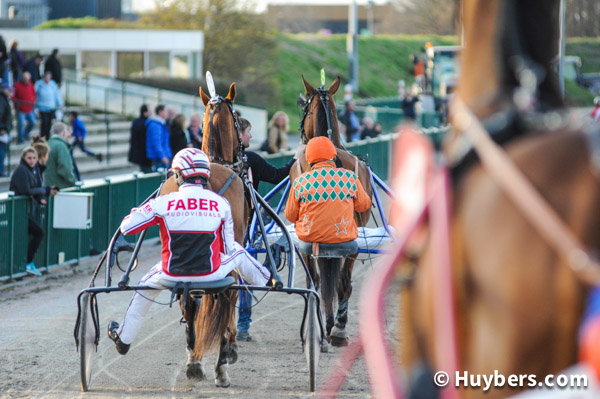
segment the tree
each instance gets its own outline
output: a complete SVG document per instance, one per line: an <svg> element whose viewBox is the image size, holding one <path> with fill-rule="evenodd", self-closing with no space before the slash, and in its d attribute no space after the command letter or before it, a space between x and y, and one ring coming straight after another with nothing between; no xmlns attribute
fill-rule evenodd
<svg viewBox="0 0 600 399"><path fill-rule="evenodd" d="M273 34L267 30L263 17L252 12L250 3L244 3L234 0L173 0L164 5L157 1L155 10L145 13L138 22L146 27L154 29L181 29L204 30L203 66L205 70L210 70L214 75L224 79L236 80L261 75L259 71L255 70L268 55L274 44ZM248 65L256 66L248 71Z"/></svg>
<svg viewBox="0 0 600 399"><path fill-rule="evenodd" d="M396 0L397 4L405 8L406 14L410 17L407 19L413 26L410 32L433 34L453 35L457 33L457 28L459 4L458 0Z"/></svg>
<svg viewBox="0 0 600 399"><path fill-rule="evenodd" d="M565 11L566 35L571 37L575 36L596 37L600 35L600 2L597 0L567 0L565 6Z"/></svg>

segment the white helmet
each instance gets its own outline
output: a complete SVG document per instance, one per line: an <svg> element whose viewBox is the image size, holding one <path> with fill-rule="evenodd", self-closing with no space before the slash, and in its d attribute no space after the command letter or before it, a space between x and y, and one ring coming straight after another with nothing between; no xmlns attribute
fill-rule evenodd
<svg viewBox="0 0 600 399"><path fill-rule="evenodd" d="M195 176L204 176L207 180L210 179L210 162L208 157L204 152L199 149L193 148L185 148L177 153L174 158L171 167L173 170L178 169L184 179L186 179Z"/></svg>

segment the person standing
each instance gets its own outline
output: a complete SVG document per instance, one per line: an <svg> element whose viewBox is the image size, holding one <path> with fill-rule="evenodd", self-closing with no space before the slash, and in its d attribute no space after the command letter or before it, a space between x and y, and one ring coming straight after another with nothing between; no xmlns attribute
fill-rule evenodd
<svg viewBox="0 0 600 399"><path fill-rule="evenodd" d="M139 165L141 172L146 173L152 172L152 161L147 158L146 153L146 138L147 130L145 125L146 121L152 114L152 113L147 104L143 104L140 108L140 116L132 122L130 130L130 146L128 154L128 161L135 164Z"/></svg>
<svg viewBox="0 0 600 399"><path fill-rule="evenodd" d="M25 64L24 59L22 53L18 48L18 43L16 40L12 40L10 48L10 60L12 75L12 83L17 82L20 78L20 76L24 69Z"/></svg>
<svg viewBox="0 0 600 399"><path fill-rule="evenodd" d="M45 64L45 73L50 72L53 79L60 88L62 81L62 68L61 64L59 60L60 54L58 49L53 49L51 55L47 57Z"/></svg>
<svg viewBox="0 0 600 399"><path fill-rule="evenodd" d="M73 170L73 161L69 150L70 146L68 141L70 134L67 126L61 122L55 122L51 128L52 136L48 143L50 149L50 153L46 165L46 169L43 176L48 185L57 187L61 189L74 186L76 181Z"/></svg>
<svg viewBox="0 0 600 399"><path fill-rule="evenodd" d="M52 73L47 71L44 75L43 79L36 82L34 87L37 95L36 106L40 113L41 124L40 127L40 135L48 140L52 123L55 117L56 110L62 107L63 103L58 86L55 81L52 80Z"/></svg>
<svg viewBox="0 0 600 399"><path fill-rule="evenodd" d="M344 125L345 129L347 142L351 142L360 140L361 131L361 127L359 119L355 112L355 103L352 99L345 102L345 108L344 113L340 116L340 122Z"/></svg>
<svg viewBox="0 0 600 399"><path fill-rule="evenodd" d="M0 176L5 178L9 174L4 170L5 166L5 160L11 138L10 137L10 133L12 126L12 114L9 100L11 96L10 86L6 85L2 85L0 95Z"/></svg>
<svg viewBox="0 0 600 399"><path fill-rule="evenodd" d="M238 120L241 133L241 140L244 150L244 154L247 160L243 166L249 171L252 176L252 183L255 190L257 190L260 182L263 181L274 184L278 184L288 176L291 168L298 156L301 146L295 156L287 164L280 168L277 168L265 160L255 152L245 150L249 147L252 136L251 131L252 126L248 120L240 117ZM250 325L252 321L251 317L252 313L252 294L246 290L240 290L239 295L239 307L237 328L238 330L237 339L241 341L251 341L252 338L249 332Z"/></svg>
<svg viewBox="0 0 600 399"><path fill-rule="evenodd" d="M261 150L266 151L269 153L277 153L281 150L287 150L287 133L289 129L289 119L286 113L282 111L277 111L270 120L268 126L269 128L266 142L266 146L261 147Z"/></svg>
<svg viewBox="0 0 600 399"><path fill-rule="evenodd" d="M9 58L9 56L5 40L1 35L0 37L0 81L5 84L8 84L8 74L7 65Z"/></svg>
<svg viewBox="0 0 600 399"><path fill-rule="evenodd" d="M28 139L31 131L37 119L34 111L34 107L36 100L36 94L33 83L31 81L31 74L26 71L21 75L21 80L15 83L14 87L13 100L15 104L15 108L17 115L17 127L18 132L17 143L21 143Z"/></svg>
<svg viewBox="0 0 600 399"><path fill-rule="evenodd" d="M181 150L190 146L189 142L185 128L185 116L182 114L177 114L172 120L170 128L170 146L172 154L176 154Z"/></svg>
<svg viewBox="0 0 600 399"><path fill-rule="evenodd" d="M147 158L153 162L153 170L156 171L159 169L168 169L169 167L172 156L170 145L170 141L169 132L166 126L166 121L167 111L164 104L159 104L155 109L155 115L150 116L145 123L147 129L146 140L146 152Z"/></svg>
<svg viewBox="0 0 600 399"><path fill-rule="evenodd" d="M55 196L58 191L57 187L46 186L42 186L42 179L36 166L38 162L37 152L33 147L29 146L24 148L22 152L20 165L16 168L11 177L10 188L17 195L27 195L32 197L32 202L31 211L28 218L28 232L29 238L28 242L26 271L30 274L41 276L41 272L37 269L33 260L38 248L42 241L45 234L40 222L39 206L47 203L46 196Z"/></svg>
<svg viewBox="0 0 600 399"><path fill-rule="evenodd" d="M39 65L40 65L43 58L40 53L36 53L33 57L28 60L25 65L25 71L29 72L31 77L30 78L31 82L35 84L35 82L39 80L41 76L40 74Z"/></svg>
<svg viewBox="0 0 600 399"><path fill-rule="evenodd" d="M595 107L590 114L590 118L594 121L596 122L600 122L600 96L596 97L593 100Z"/></svg>
<svg viewBox="0 0 600 399"><path fill-rule="evenodd" d="M190 124L188 128L189 140L193 147L198 149L202 149L202 140L203 132L201 122L202 121L200 115L197 113L193 113L190 118Z"/></svg>

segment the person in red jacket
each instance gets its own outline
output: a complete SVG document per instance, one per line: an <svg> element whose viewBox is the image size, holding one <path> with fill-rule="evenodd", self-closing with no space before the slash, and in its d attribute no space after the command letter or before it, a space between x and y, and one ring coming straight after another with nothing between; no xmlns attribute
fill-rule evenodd
<svg viewBox="0 0 600 399"><path fill-rule="evenodd" d="M305 242L332 243L340 243L355 240L359 233L353 216L354 211L361 212L366 211L371 206L371 200L354 172L340 168L336 168L334 159L337 153L333 143L327 137L319 136L310 140L306 146L305 155L306 161L311 165L311 169L294 180L285 209L285 216L291 222L295 223L295 229L298 239Z"/></svg>
<svg viewBox="0 0 600 399"><path fill-rule="evenodd" d="M15 108L17 115L17 123L18 133L17 142L21 143L29 139L29 135L36 121L36 116L34 110L34 106L36 99L36 94L33 83L31 81L31 76L29 72L24 72L21 76L21 80L15 83L14 86L13 100L15 104ZM25 121L28 124L25 126Z"/></svg>

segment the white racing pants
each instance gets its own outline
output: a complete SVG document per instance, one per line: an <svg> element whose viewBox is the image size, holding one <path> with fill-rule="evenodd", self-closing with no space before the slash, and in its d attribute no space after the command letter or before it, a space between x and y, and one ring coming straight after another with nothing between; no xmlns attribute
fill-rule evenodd
<svg viewBox="0 0 600 399"><path fill-rule="evenodd" d="M213 273L209 275L192 277L173 277L164 273L160 262L153 267L149 271L141 280L139 285L155 288L157 290L141 290L134 293L123 321L120 326L118 334L122 342L126 344L131 344L137 335L145 317L152 304L160 294L162 289L167 289L159 282L164 279L168 280L198 282L219 280L225 278L235 267L243 279L252 285L265 286L270 277L270 271L249 254L239 243L235 242L233 253L229 255L221 254L221 266Z"/></svg>

